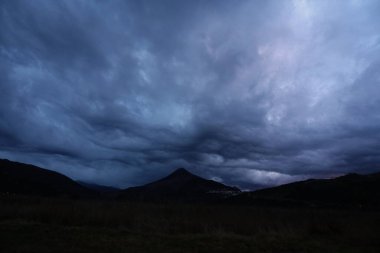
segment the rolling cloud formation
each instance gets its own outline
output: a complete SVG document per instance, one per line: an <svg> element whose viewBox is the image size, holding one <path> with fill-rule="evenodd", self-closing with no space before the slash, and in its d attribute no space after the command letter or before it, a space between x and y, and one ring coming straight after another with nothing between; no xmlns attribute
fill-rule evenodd
<svg viewBox="0 0 380 253"><path fill-rule="evenodd" d="M350 172L368 173L380 170L380 0L296 1L93 1L4 0L0 5L0 157L34 164L59 171L73 178L122 187L138 185L159 177L180 166L206 177L245 188L275 185L310 177L329 177Z"/></svg>

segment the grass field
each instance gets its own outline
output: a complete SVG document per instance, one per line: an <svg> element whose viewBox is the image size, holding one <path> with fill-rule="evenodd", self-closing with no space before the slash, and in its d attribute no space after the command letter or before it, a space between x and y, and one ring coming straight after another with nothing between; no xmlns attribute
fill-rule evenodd
<svg viewBox="0 0 380 253"><path fill-rule="evenodd" d="M166 204L149 204L94 200L78 200L12 196L0 196L0 252L167 252L325 252L373 252L380 253L380 213L367 211L296 209L252 207L242 206Z"/></svg>

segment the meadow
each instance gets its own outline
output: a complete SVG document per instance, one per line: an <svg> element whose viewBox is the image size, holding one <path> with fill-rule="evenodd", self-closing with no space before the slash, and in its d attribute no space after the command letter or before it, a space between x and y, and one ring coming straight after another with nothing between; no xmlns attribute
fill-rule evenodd
<svg viewBox="0 0 380 253"><path fill-rule="evenodd" d="M0 195L0 252L40 252L79 252L83 253L110 252L267 252L341 252L347 253L380 252L380 213L376 211L300 208L283 208L213 204L157 204L125 202L113 200L89 200L33 197L10 195Z"/></svg>

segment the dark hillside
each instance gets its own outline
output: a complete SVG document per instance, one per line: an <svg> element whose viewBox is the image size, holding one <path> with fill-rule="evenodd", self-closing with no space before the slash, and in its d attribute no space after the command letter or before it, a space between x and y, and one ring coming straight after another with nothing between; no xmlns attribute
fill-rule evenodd
<svg viewBox="0 0 380 253"><path fill-rule="evenodd" d="M30 195L53 196L87 197L95 195L95 192L82 186L71 179L59 173L52 171L40 168L36 166L0 159L0 192L12 194L25 194Z"/></svg>
<svg viewBox="0 0 380 253"><path fill-rule="evenodd" d="M284 205L326 206L337 207L355 207L359 208L370 207L380 207L380 173L367 175L351 174L332 179L311 179L304 181L292 183L276 187L251 192L247 192L233 198L230 200L239 203L264 203Z"/></svg>
<svg viewBox="0 0 380 253"><path fill-rule="evenodd" d="M217 199L225 198L232 195L240 193L239 189L235 187L231 187L211 180L207 180L193 174L182 168L178 169L168 176L154 182L142 186L129 188L121 192L120 198L131 200L152 201L176 201L183 202L216 200Z"/></svg>

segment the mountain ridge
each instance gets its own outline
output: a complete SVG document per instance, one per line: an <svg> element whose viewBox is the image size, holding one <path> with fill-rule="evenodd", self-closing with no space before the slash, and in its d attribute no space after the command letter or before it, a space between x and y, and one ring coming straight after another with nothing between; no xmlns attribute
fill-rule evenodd
<svg viewBox="0 0 380 253"><path fill-rule="evenodd" d="M248 203L253 204L264 203L272 205L285 205L290 206L294 205L322 207L343 207L366 208L380 208L380 173L375 173L364 175L354 173L350 173L342 176L330 179L309 179L264 189L243 193L230 199L231 202L244 204Z"/></svg>
<svg viewBox="0 0 380 253"><path fill-rule="evenodd" d="M0 192L30 195L53 196L87 197L93 196L95 193L89 189L80 185L70 178L57 172L50 170L41 168L37 166L12 161L5 159L0 159Z"/></svg>
<svg viewBox="0 0 380 253"><path fill-rule="evenodd" d="M139 186L131 187L123 190L102 186L77 182L57 172L41 168L37 166L15 162L0 158L0 193L4 193L58 197L64 196L92 198L97 197L133 201L174 202L199 202L233 204L258 205L329 207L380 208L380 172L365 175L351 173L332 179L311 179L253 191L243 192L236 187L228 186L218 182L200 177L183 168L179 168L161 179Z"/></svg>
<svg viewBox="0 0 380 253"><path fill-rule="evenodd" d="M212 180L208 180L193 174L183 168L179 168L171 173L167 176L160 179L144 185L128 188L122 191L120 197L123 199L145 201L174 201L178 202L195 201L211 201L217 199L224 198L231 194L241 193L241 191L236 187L227 186L221 183Z"/></svg>

